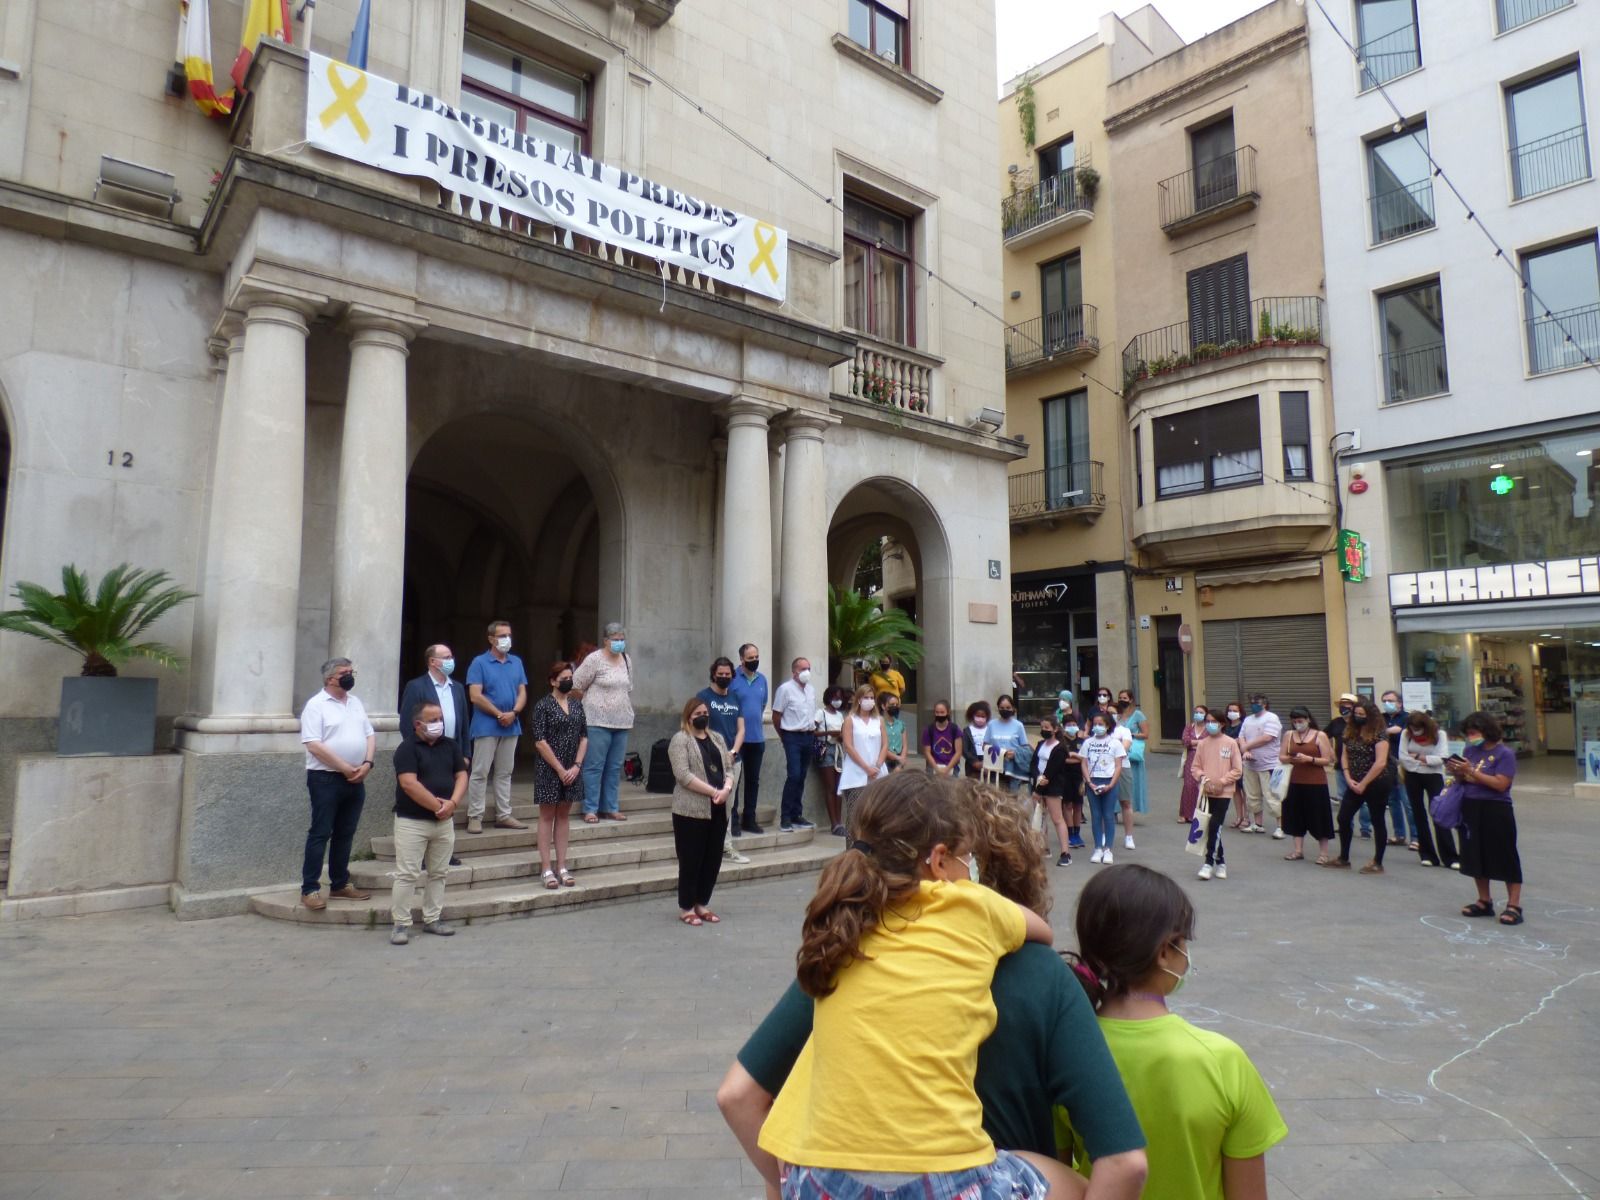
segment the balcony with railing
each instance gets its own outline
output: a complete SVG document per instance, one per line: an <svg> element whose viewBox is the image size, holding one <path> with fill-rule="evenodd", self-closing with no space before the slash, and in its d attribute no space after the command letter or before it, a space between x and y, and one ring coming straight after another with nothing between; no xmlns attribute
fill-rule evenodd
<svg viewBox="0 0 1600 1200"><path fill-rule="evenodd" d="M1530 360L1530 373L1537 375L1600 362L1600 304L1556 312L1526 320Z"/></svg>
<svg viewBox="0 0 1600 1200"><path fill-rule="evenodd" d="M1103 463L1092 459L1060 464L1040 470L1010 476L1008 480L1010 515L1012 523L1056 520L1073 515L1092 522L1104 512L1106 500L1103 481Z"/></svg>
<svg viewBox="0 0 1600 1200"><path fill-rule="evenodd" d="M1418 182L1378 193L1370 197L1373 244L1380 244L1435 227L1434 199L1431 176Z"/></svg>
<svg viewBox="0 0 1600 1200"><path fill-rule="evenodd" d="M1498 0L1496 5L1499 31L1503 34L1548 14L1572 6L1575 0Z"/></svg>
<svg viewBox="0 0 1600 1200"><path fill-rule="evenodd" d="M933 374L936 360L904 347L896 347L863 338L857 344L852 361L843 366L846 395L891 409L923 415L933 415Z"/></svg>
<svg viewBox="0 0 1600 1200"><path fill-rule="evenodd" d="M1260 200L1256 178L1255 147L1245 145L1226 155L1197 164L1194 168L1157 183L1160 224L1170 237L1254 207Z"/></svg>
<svg viewBox="0 0 1600 1200"><path fill-rule="evenodd" d="M1404 350L1387 352L1384 356L1387 402L1394 403L1443 394L1449 390L1445 343L1441 341Z"/></svg>
<svg viewBox="0 0 1600 1200"><path fill-rule="evenodd" d="M1072 169L1044 178L1035 184L1020 189L1002 199L1002 222L1004 243L1007 249L1016 249L1093 220L1095 199L1099 188L1100 175L1084 157Z"/></svg>
<svg viewBox="0 0 1600 1200"><path fill-rule="evenodd" d="M1409 23L1400 28L1374 38L1360 46L1357 52L1362 67L1361 88L1362 92L1421 68L1420 46L1415 25Z"/></svg>
<svg viewBox="0 0 1600 1200"><path fill-rule="evenodd" d="M1235 310L1222 310L1210 315L1203 325L1193 325L1187 320L1136 335L1123 350L1123 377L1125 393L1167 374L1194 367L1220 365L1237 356L1265 350L1324 345L1324 308L1322 298L1311 296L1259 298Z"/></svg>
<svg viewBox="0 0 1600 1200"><path fill-rule="evenodd" d="M1085 304L1052 312L1009 327L1005 331L1006 369L1008 376L1033 370L1092 357L1099 352L1096 306Z"/></svg>
<svg viewBox="0 0 1600 1200"><path fill-rule="evenodd" d="M1589 178L1591 172L1586 126L1581 124L1572 128L1522 144L1512 146L1509 152L1516 199L1521 199Z"/></svg>

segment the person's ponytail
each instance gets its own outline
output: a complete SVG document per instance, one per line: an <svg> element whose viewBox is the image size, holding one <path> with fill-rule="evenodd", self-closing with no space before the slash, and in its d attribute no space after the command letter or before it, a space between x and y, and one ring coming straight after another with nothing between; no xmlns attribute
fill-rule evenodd
<svg viewBox="0 0 1600 1200"><path fill-rule="evenodd" d="M855 846L833 859L822 871L815 894L808 905L802 929L802 943L797 955L797 978L802 991L816 999L833 993L837 973L860 956L860 939L878 923L891 895L887 877L861 848Z"/></svg>

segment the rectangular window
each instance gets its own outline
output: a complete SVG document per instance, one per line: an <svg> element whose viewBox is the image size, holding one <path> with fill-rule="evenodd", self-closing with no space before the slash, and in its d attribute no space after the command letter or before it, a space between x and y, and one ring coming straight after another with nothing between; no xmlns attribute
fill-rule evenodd
<svg viewBox="0 0 1600 1200"><path fill-rule="evenodd" d="M1039 150L1039 176L1041 181L1072 172L1076 165L1075 139L1071 135Z"/></svg>
<svg viewBox="0 0 1600 1200"><path fill-rule="evenodd" d="M1422 65L1414 0L1357 0L1359 55L1362 66L1361 87L1363 91L1417 69Z"/></svg>
<svg viewBox="0 0 1600 1200"><path fill-rule="evenodd" d="M1190 133L1195 213L1200 213L1234 200L1239 193L1233 117L1231 113Z"/></svg>
<svg viewBox="0 0 1600 1200"><path fill-rule="evenodd" d="M1158 500L1262 483L1262 462L1258 397L1252 396L1154 419L1154 448Z"/></svg>
<svg viewBox="0 0 1600 1200"><path fill-rule="evenodd" d="M1383 327L1387 401L1392 402L1440 394L1449 390L1440 281L1436 278L1380 296L1380 317Z"/></svg>
<svg viewBox="0 0 1600 1200"><path fill-rule="evenodd" d="M1144 498L1142 452L1142 426L1135 425L1133 431L1133 447L1134 469L1136 488L1136 506L1142 506Z"/></svg>
<svg viewBox="0 0 1600 1200"><path fill-rule="evenodd" d="M1252 339L1247 254L1238 256L1189 271L1187 275L1187 291L1191 349L1202 344L1220 345L1229 341L1248 342Z"/></svg>
<svg viewBox="0 0 1600 1200"><path fill-rule="evenodd" d="M1084 330L1081 260L1079 254L1075 252L1041 266L1042 334L1046 354L1053 354L1068 346L1076 346L1083 340Z"/></svg>
<svg viewBox="0 0 1600 1200"><path fill-rule="evenodd" d="M1511 166L1514 194L1518 200L1590 177L1590 162L1581 82L1577 63L1507 90L1507 103Z"/></svg>
<svg viewBox="0 0 1600 1200"><path fill-rule="evenodd" d="M1524 292L1528 335L1530 372L1536 374L1582 365L1586 360L1600 362L1600 252L1595 235L1523 256L1523 275L1529 289Z"/></svg>
<svg viewBox="0 0 1600 1200"><path fill-rule="evenodd" d="M1092 490L1087 405L1087 389L1044 400L1045 501L1049 509L1067 508L1090 503Z"/></svg>
<svg viewBox="0 0 1600 1200"><path fill-rule="evenodd" d="M877 338L909 346L916 344L912 307L914 291L911 263L911 219L854 196L845 195L845 229L844 262L845 276L844 323L849 327Z"/></svg>
<svg viewBox="0 0 1600 1200"><path fill-rule="evenodd" d="M1425 120L1398 134L1368 142L1368 159L1371 203L1372 241L1377 244L1433 227L1435 222L1431 167L1428 155L1428 129Z"/></svg>
<svg viewBox="0 0 1600 1200"><path fill-rule="evenodd" d="M590 141L590 79L470 33L464 41L461 109L529 136L536 137L576 153L587 153Z"/></svg>
<svg viewBox="0 0 1600 1200"><path fill-rule="evenodd" d="M1077 207L1076 166L1076 151L1075 140L1071 135L1039 150L1039 185L1038 206L1041 210L1060 211Z"/></svg>
<svg viewBox="0 0 1600 1200"><path fill-rule="evenodd" d="M1521 26L1549 13L1571 6L1575 0L1496 0L1496 6L1499 32L1504 33Z"/></svg>
<svg viewBox="0 0 1600 1200"><path fill-rule="evenodd" d="M1309 393L1304 391L1279 393L1281 432L1283 451L1284 480L1312 480Z"/></svg>
<svg viewBox="0 0 1600 1200"><path fill-rule="evenodd" d="M908 48L909 0L849 0L849 36L851 40L899 66L909 69Z"/></svg>

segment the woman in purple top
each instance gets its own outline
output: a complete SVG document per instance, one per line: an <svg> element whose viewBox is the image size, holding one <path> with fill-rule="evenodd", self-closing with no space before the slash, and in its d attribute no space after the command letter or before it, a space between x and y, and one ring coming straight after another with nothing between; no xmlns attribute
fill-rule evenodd
<svg viewBox="0 0 1600 1200"><path fill-rule="evenodd" d="M1466 743L1463 755L1449 757L1445 766L1463 789L1461 806L1464 829L1460 858L1462 874L1474 877L1479 899L1461 910L1467 917L1489 917L1495 913L1490 887L1492 879L1507 884L1508 901L1499 919L1503 925L1521 925L1524 919L1521 904L1522 871L1517 846L1517 830L1510 788L1516 773L1516 754L1502 742L1502 727L1493 715L1475 711L1464 719L1461 726Z"/></svg>

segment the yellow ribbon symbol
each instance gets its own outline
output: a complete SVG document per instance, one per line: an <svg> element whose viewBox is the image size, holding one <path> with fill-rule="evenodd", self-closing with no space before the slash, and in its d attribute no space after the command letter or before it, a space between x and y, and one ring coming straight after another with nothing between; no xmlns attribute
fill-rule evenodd
<svg viewBox="0 0 1600 1200"><path fill-rule="evenodd" d="M773 283L778 283L780 275L772 256L778 245L777 229L768 223L757 221L754 227L754 238L758 252L748 265L752 276L764 265Z"/></svg>
<svg viewBox="0 0 1600 1200"><path fill-rule="evenodd" d="M364 72L357 71L356 81L347 87L338 73L338 65L330 61L327 74L328 80L335 94L335 100L319 115L322 128L327 129L344 116L349 119L358 135L364 143L368 140L372 131L356 105L367 89L368 79Z"/></svg>

